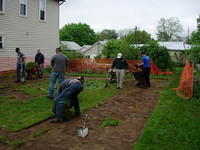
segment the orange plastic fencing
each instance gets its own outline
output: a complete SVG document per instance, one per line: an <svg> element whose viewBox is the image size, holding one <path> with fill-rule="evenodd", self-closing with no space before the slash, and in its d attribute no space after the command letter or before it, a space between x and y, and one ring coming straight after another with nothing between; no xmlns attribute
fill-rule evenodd
<svg viewBox="0 0 200 150"><path fill-rule="evenodd" d="M190 99L192 97L193 91L193 85L194 71L194 67L195 66L191 65L187 60L186 63L182 73L179 86L176 89L175 87L176 93L177 95L185 99Z"/></svg>
<svg viewBox="0 0 200 150"><path fill-rule="evenodd" d="M82 58L79 58L75 59L70 59L69 64L67 71L70 72L80 72L78 73L89 71L93 73L102 73L107 71L107 68L111 68L112 64L112 63L114 59L110 58L102 58L90 59ZM151 74L167 74L166 72L162 72L152 61L151 64ZM127 60L127 61L129 65L129 71L131 72L135 71L134 63L135 64L140 62L140 60Z"/></svg>

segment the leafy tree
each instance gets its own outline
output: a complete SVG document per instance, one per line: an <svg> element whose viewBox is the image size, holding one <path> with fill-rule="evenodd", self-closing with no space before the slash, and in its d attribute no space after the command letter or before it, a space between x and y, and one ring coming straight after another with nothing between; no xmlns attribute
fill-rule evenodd
<svg viewBox="0 0 200 150"><path fill-rule="evenodd" d="M200 46L197 46L193 47L189 50L186 51L186 57L190 62L194 62L196 64L200 64Z"/></svg>
<svg viewBox="0 0 200 150"><path fill-rule="evenodd" d="M163 47L159 46L157 42L152 42L148 44L141 47L141 50L144 50L147 54L148 55L151 57L149 58L153 60L153 61L161 70L172 69L172 62L171 57L166 47Z"/></svg>
<svg viewBox="0 0 200 150"><path fill-rule="evenodd" d="M103 29L105 30L103 30L99 33L97 33L97 39L100 40L106 40L113 39L117 39L117 35L118 36L115 30Z"/></svg>
<svg viewBox="0 0 200 150"><path fill-rule="evenodd" d="M161 18L159 22L158 21L157 32L157 39L161 41L169 41L173 39L174 37L176 40L179 35L183 30L183 28L178 18L171 17L166 19L165 18Z"/></svg>
<svg viewBox="0 0 200 150"><path fill-rule="evenodd" d="M118 52L120 52L120 45L121 43L120 42L122 41L113 39L111 40L109 40L104 46L102 50L103 57L104 56L107 58L111 58L115 57Z"/></svg>
<svg viewBox="0 0 200 150"><path fill-rule="evenodd" d="M60 29L59 33L60 31L60 40L63 41L73 41L77 43L82 46L85 45L90 45L94 44L97 40L95 33L93 30L94 29L91 29L89 25L80 23L76 24L72 23L66 25L61 29Z"/></svg>
<svg viewBox="0 0 200 150"><path fill-rule="evenodd" d="M115 58L118 52L122 53L124 57L128 59L132 59L134 60L139 58L139 49L133 48L135 47L130 47L127 41L123 40L113 40L115 39L108 41L102 50L102 55L106 57L107 58Z"/></svg>
<svg viewBox="0 0 200 150"><path fill-rule="evenodd" d="M197 19L197 31L192 32L191 39L190 38L190 43L196 44L194 45L200 44L200 15Z"/></svg>
<svg viewBox="0 0 200 150"><path fill-rule="evenodd" d="M193 33L192 31L191 40L190 38L190 43L195 44L200 44L200 31L194 31Z"/></svg>
<svg viewBox="0 0 200 150"><path fill-rule="evenodd" d="M136 30L131 32L130 33L122 39L126 40L129 44L144 44L149 42L153 39L151 39L151 35L145 31Z"/></svg>
<svg viewBox="0 0 200 150"><path fill-rule="evenodd" d="M73 51L75 50L71 51L67 50L66 46L65 45L61 45L61 49L63 54L67 56L69 58L83 58L84 57L82 53L81 52Z"/></svg>

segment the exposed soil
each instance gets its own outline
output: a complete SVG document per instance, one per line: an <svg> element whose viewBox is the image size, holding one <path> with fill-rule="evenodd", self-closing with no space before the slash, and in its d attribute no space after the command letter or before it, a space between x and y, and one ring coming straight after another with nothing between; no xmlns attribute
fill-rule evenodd
<svg viewBox="0 0 200 150"><path fill-rule="evenodd" d="M60 124L55 124L51 123L51 120L44 121L44 122L27 129L17 132L8 132L0 129L0 135L5 136L9 140L20 140L26 142L18 149L23 150L132 150L134 144L139 137L143 128L150 117L155 106L158 101L160 93L158 92L165 86L167 82L162 80L152 80L152 87L147 89L143 89L135 87L135 81L131 80L127 80L124 84L124 88L119 93L103 102L95 107L82 113L80 118L74 118L70 120ZM82 125L84 114L89 114L88 125L89 131L89 135L85 138L81 138L77 136L76 132L78 128ZM113 127L109 126L102 129L97 128L103 121L106 117L111 117L118 120L121 120L121 125ZM31 135L44 128L48 128L50 130L41 136L33 140L30 140ZM9 150L13 148L5 144L0 144L0 149L5 150Z"/></svg>

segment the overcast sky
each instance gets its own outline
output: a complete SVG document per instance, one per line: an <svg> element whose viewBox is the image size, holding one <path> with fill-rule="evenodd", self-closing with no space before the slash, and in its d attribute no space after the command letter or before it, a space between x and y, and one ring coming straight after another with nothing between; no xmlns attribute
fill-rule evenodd
<svg viewBox="0 0 200 150"><path fill-rule="evenodd" d="M155 37L156 33L156 27L160 18L177 17L181 22L183 26L184 30L184 34L187 35L188 27L190 32L196 29L197 24L196 23L196 19L200 13L200 0L66 0L66 2L60 6L60 29L66 24L71 23L79 23L79 22L88 24L96 32L100 31L104 29L113 29L118 30L128 28L133 28L137 25L140 30L144 30L152 34L152 37Z"/></svg>

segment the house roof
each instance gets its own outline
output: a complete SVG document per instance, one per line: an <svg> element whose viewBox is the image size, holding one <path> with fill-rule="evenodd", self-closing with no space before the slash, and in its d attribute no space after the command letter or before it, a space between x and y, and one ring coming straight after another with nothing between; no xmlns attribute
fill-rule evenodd
<svg viewBox="0 0 200 150"><path fill-rule="evenodd" d="M89 49L89 48L93 46L91 45L86 45L82 46L82 48L80 50L82 53Z"/></svg>
<svg viewBox="0 0 200 150"><path fill-rule="evenodd" d="M157 43L161 46L165 46L167 49L172 50L183 50L181 51L188 49L192 48L191 47L191 45L187 44L186 44L183 42L159 42Z"/></svg>
<svg viewBox="0 0 200 150"><path fill-rule="evenodd" d="M95 43L91 46L87 48L84 52L91 50L90 49L98 44L100 44L104 46L105 45L107 41L105 40L103 41L99 41Z"/></svg>
<svg viewBox="0 0 200 150"><path fill-rule="evenodd" d="M187 49L190 49L191 47L191 45L187 44L186 44L183 42L158 42L159 46L163 46L167 48L169 50L179 50L183 51ZM134 47L132 46L137 47L141 47L145 45L148 45L146 44L134 44L130 45L130 46Z"/></svg>
<svg viewBox="0 0 200 150"><path fill-rule="evenodd" d="M81 48L81 46L80 46L76 43L72 41L61 41L61 44L65 45L67 48L67 50L78 50L78 52Z"/></svg>

